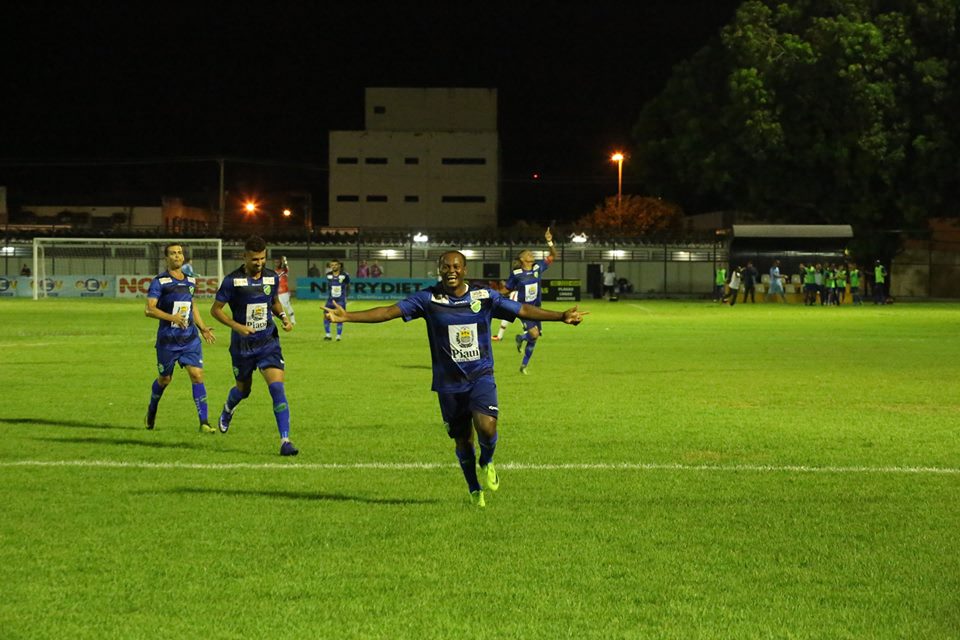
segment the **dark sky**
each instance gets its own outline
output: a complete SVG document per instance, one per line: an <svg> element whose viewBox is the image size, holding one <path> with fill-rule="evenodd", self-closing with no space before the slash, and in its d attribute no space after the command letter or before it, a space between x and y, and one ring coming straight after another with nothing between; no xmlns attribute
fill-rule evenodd
<svg viewBox="0 0 960 640"><path fill-rule="evenodd" d="M673 66L703 46L733 16L736 0L640 0L633 2L374 2L320 3L305 0L299 3L176 3L145 9L138 3L15 3L5 9L5 30L12 29L13 43L4 72L7 90L0 104L4 132L0 154L7 159L116 159L225 155L325 166L327 131L362 128L364 86L465 86L498 88L504 207L513 209L506 217L563 218L585 213L617 180L608 157L614 146L630 147L630 130L643 103L661 90ZM278 170L260 167L243 176L269 189ZM326 181L323 172L290 170L304 181ZM8 167L0 170L0 180L17 180ZM543 175L537 184L529 179L534 171Z"/></svg>

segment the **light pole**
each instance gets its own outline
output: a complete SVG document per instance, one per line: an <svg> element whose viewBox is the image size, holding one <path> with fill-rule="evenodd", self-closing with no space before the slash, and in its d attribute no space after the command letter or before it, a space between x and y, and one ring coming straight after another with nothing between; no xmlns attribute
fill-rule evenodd
<svg viewBox="0 0 960 640"><path fill-rule="evenodd" d="M618 178L617 201L617 208L619 213L622 196L622 168L624 156L621 152L615 152L611 157L611 161L616 162L618 167Z"/></svg>

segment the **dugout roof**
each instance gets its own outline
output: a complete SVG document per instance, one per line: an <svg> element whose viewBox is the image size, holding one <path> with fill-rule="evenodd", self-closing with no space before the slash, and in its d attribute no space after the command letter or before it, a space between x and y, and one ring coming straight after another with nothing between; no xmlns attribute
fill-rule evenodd
<svg viewBox="0 0 960 640"><path fill-rule="evenodd" d="M853 238L853 230L851 225L733 225L732 232L733 238L814 238L818 239L833 238Z"/></svg>

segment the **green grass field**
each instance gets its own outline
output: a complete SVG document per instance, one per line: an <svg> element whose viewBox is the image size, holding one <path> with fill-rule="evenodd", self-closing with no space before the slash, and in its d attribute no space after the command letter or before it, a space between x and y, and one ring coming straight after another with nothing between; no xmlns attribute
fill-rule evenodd
<svg viewBox="0 0 960 640"><path fill-rule="evenodd" d="M186 373L178 371L160 406L155 432L141 426L154 369L154 322L143 318L141 301L0 301L0 353L0 638L960 638L960 304L813 308L773 305L725 307L705 302L585 301L591 314L579 328L548 324L525 378L512 342L495 345L500 399L499 490L482 510L472 508L430 385L429 355L423 322L346 326L344 343L323 342L319 303L296 303L298 328L282 337L297 459L281 459L269 396L262 379L238 410L228 435L199 435ZM217 325L218 344L205 347L206 381L214 420L231 384L227 328Z"/></svg>

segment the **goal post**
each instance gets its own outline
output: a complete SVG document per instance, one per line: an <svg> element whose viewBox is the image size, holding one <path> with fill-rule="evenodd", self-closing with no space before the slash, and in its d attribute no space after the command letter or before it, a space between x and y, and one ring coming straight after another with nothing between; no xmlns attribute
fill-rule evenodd
<svg viewBox="0 0 960 640"><path fill-rule="evenodd" d="M218 238L183 239L179 238L74 238L36 237L33 241L33 264L32 297L36 299L57 296L86 296L110 297L110 290L116 297L134 297L145 294L144 279L151 279L166 268L164 249L170 243L180 243L198 278L204 280L206 286L200 289L200 293L210 295L209 289L218 285L223 278L223 241Z"/></svg>

